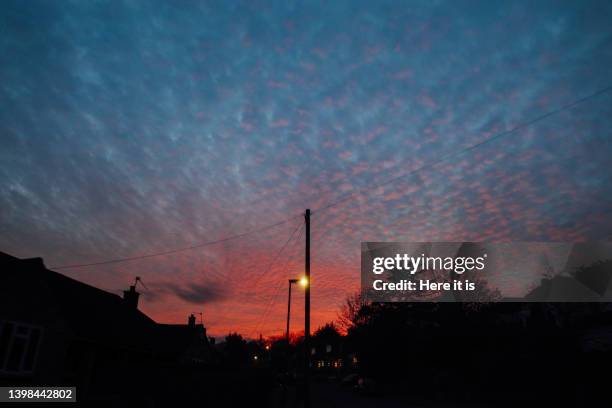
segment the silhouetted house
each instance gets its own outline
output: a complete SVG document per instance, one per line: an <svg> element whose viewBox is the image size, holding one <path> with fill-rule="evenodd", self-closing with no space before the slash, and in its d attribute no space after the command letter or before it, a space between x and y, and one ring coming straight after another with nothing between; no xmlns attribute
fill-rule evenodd
<svg viewBox="0 0 612 408"><path fill-rule="evenodd" d="M101 395L111 389L113 393L122 394L122 387L133 387L136 379L150 387L159 375L169 367L173 368L210 361L212 355L204 326L195 324L195 318L185 325L168 325L158 324L138 309L138 294L133 286L121 297L75 280L47 269L41 258L21 259L0 253L0 384L77 385L80 394Z"/></svg>
<svg viewBox="0 0 612 408"><path fill-rule="evenodd" d="M196 324L194 314L189 316L187 325L175 324L158 324L157 327L159 338L163 343L162 347L169 352L173 356L173 360L183 364L205 364L211 362L213 351L206 334L206 330L203 324Z"/></svg>

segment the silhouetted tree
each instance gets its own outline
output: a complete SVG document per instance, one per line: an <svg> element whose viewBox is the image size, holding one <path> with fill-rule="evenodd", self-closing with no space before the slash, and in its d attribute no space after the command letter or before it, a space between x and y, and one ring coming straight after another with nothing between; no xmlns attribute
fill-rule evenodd
<svg viewBox="0 0 612 408"><path fill-rule="evenodd" d="M346 298L340 309L337 320L339 328L344 332L348 332L348 330L356 325L362 323L359 319L363 316L360 312L362 308L367 305L367 304L361 292L356 292Z"/></svg>
<svg viewBox="0 0 612 408"><path fill-rule="evenodd" d="M240 334L236 333L230 333L225 339L225 348L224 348L226 360L229 366L234 367L247 364L249 356L248 350L247 343Z"/></svg>
<svg viewBox="0 0 612 408"><path fill-rule="evenodd" d="M341 336L340 332L333 322L329 322L322 326L317 329L314 334L314 337L325 338L337 338Z"/></svg>

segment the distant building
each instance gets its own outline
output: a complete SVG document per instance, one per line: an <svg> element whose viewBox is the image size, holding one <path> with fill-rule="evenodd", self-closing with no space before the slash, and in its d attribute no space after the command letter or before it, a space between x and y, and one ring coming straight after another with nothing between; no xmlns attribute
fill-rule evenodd
<svg viewBox="0 0 612 408"><path fill-rule="evenodd" d="M333 325L326 325L315 333L312 339L311 358L311 363L315 372L327 373L334 374L339 372L345 365L349 356L345 355L344 346L344 339L338 332Z"/></svg>

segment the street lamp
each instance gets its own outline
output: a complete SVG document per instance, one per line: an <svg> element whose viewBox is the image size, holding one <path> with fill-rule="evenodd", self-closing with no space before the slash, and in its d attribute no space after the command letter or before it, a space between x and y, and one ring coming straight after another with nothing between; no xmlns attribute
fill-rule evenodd
<svg viewBox="0 0 612 408"><path fill-rule="evenodd" d="M288 282L288 306L287 311L286 332L286 337L287 347L289 344L289 336L290 320L291 298L291 285L299 282L299 279L289 279Z"/></svg>
<svg viewBox="0 0 612 408"><path fill-rule="evenodd" d="M288 306L287 311L286 334L286 341L289 346L290 313L291 305L291 292L292 292L291 288L292 284L299 283L303 287L308 287L308 280L306 277L302 277L299 279L288 279Z"/></svg>

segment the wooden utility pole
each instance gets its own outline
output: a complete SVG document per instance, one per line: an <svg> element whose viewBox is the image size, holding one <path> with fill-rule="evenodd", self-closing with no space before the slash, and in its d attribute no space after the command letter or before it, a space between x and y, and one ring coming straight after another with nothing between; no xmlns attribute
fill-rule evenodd
<svg viewBox="0 0 612 408"><path fill-rule="evenodd" d="M304 346L305 350L304 395L304 408L310 408L311 403L310 396L310 290L311 286L310 269L310 217L311 213L310 209L306 209L305 216L305 275L307 283L305 289L305 325Z"/></svg>

